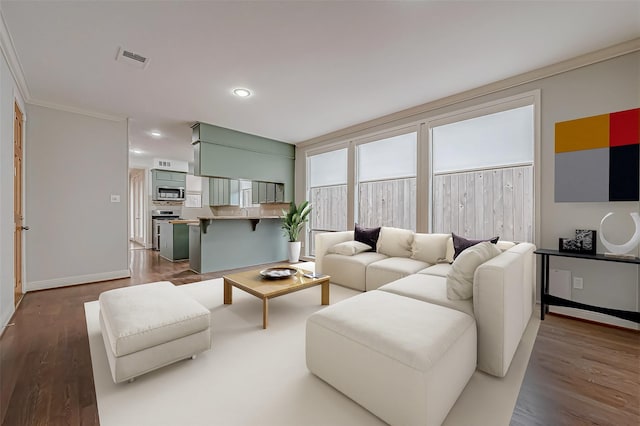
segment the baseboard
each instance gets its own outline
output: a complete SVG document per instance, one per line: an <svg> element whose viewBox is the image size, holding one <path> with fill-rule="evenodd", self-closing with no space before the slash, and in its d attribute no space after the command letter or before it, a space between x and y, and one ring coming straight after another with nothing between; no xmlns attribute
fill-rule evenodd
<svg viewBox="0 0 640 426"><path fill-rule="evenodd" d="M126 270L111 271L102 273L58 278L49 280L44 280L25 283L25 292L56 288L74 285L117 279L130 277L130 272L127 268Z"/></svg>
<svg viewBox="0 0 640 426"><path fill-rule="evenodd" d="M0 318L0 323L2 326L2 328L0 332L0 337L2 336L13 315L16 309L12 307L11 311L3 312L1 317Z"/></svg>
<svg viewBox="0 0 640 426"><path fill-rule="evenodd" d="M549 313L556 313L565 316L602 324L610 325L622 328L634 330L640 330L640 324L604 314L572 308L559 306L549 306Z"/></svg>

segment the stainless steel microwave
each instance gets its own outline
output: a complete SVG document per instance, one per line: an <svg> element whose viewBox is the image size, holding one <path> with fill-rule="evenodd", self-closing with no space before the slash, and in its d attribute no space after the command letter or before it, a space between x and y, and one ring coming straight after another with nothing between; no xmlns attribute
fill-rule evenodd
<svg viewBox="0 0 640 426"><path fill-rule="evenodd" d="M158 186L156 189L155 200L166 201L184 201L185 197L185 188L181 187L169 187Z"/></svg>

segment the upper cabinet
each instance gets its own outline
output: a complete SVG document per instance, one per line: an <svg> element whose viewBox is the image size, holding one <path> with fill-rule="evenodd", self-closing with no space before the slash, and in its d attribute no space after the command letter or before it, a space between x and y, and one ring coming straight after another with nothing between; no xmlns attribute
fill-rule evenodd
<svg viewBox="0 0 640 426"><path fill-rule="evenodd" d="M260 181L252 181L252 196L253 202L258 204L273 203L280 203L285 202L284 194L285 190L285 185L281 183L266 182Z"/></svg>
<svg viewBox="0 0 640 426"><path fill-rule="evenodd" d="M210 198L209 196L210 206L240 206L240 182L238 179L216 178L211 178L209 184Z"/></svg>
<svg viewBox="0 0 640 426"><path fill-rule="evenodd" d="M254 198L254 204L263 199L267 202L276 202L278 190L283 203L293 200L294 190L294 175L295 149L293 145L203 123L197 123L193 126L194 168L194 175L216 178L245 179L267 183L274 183L271 192L265 187L264 198ZM281 186L276 189L276 183Z"/></svg>

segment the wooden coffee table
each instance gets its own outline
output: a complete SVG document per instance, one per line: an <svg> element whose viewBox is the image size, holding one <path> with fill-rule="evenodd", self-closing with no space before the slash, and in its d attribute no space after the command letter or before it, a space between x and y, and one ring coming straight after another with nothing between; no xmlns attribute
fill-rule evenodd
<svg viewBox="0 0 640 426"><path fill-rule="evenodd" d="M265 279L260 274L260 270L256 270L241 272L223 276L224 286L224 304L232 304L232 287L238 288L263 300L263 329L266 329L268 325L268 300L280 296L308 288L318 285L322 285L321 294L321 305L329 305L329 288L330 276L324 275L318 278L307 278L303 274L312 272L298 268L299 272L294 276L282 279Z"/></svg>

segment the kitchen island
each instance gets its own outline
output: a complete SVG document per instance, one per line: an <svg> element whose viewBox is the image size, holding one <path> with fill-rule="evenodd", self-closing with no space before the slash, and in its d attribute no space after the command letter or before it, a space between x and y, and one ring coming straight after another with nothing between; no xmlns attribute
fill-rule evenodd
<svg viewBox="0 0 640 426"><path fill-rule="evenodd" d="M268 263L284 261L287 259L287 240L283 234L281 227L281 218L277 216L212 216L198 218L198 223L189 223L189 257L190 269L198 273L207 273Z"/></svg>
<svg viewBox="0 0 640 426"><path fill-rule="evenodd" d="M197 221L181 220L178 219L160 223L160 233L159 244L160 256L168 260L173 261L186 260L189 255L189 235L187 225L190 223L197 223Z"/></svg>

